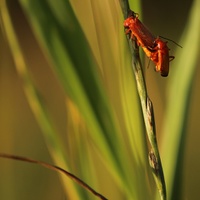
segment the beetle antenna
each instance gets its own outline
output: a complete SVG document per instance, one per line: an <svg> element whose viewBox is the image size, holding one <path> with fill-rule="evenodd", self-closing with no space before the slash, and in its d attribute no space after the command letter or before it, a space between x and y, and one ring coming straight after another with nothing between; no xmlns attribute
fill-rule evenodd
<svg viewBox="0 0 200 200"><path fill-rule="evenodd" d="M172 42L181 48L183 48L183 47L174 41L168 38L161 36L159 36L159 37L167 40Z"/></svg>

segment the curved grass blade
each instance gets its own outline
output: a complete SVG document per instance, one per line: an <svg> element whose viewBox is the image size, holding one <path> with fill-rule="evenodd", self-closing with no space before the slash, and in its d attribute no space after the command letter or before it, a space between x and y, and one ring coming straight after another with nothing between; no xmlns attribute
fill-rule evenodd
<svg viewBox="0 0 200 200"><path fill-rule="evenodd" d="M21 0L27 13L30 18L30 22L34 31L38 37L38 41L43 49L47 59L52 66L65 91L67 96L69 95L74 104L78 109L81 116L89 129L90 130L86 133L89 138L89 142L76 149L75 147L88 139L82 141L79 137L79 142L69 145L74 145L73 150L78 151L84 149L84 145L92 145L86 148L90 151L96 150L102 159L104 163L110 171L117 186L122 194L128 199L146 199L145 196L149 197L148 193L142 191L147 190L146 177L146 171L144 171L145 155L144 145L143 134L139 126L143 123L137 118L138 114L135 108L137 103L137 98L135 99L132 94L134 87L126 84L132 82L126 79L131 78L130 74L130 70L118 69L119 71L124 73L122 77L120 73L121 80L119 89L121 95L117 96L122 102L117 107L123 106L123 115L126 119L123 125L123 119L119 122L116 119L115 111L113 111L113 107L109 102L104 87L97 72L97 68L102 68L97 66L82 30L79 25L68 1L31 1ZM36 89L33 84L33 90L29 89L29 103L33 103L37 102L43 113L43 121L47 120L48 128L50 132L54 131L52 125L48 120L40 100ZM46 140L49 147L54 146L57 141L54 137L46 135ZM86 169L88 163L88 159L84 160L85 155L80 153L78 157L74 156L72 159L81 157ZM84 198L81 193L72 199ZM25 85L30 82L30 77L20 76L29 81ZM74 132L66 132L70 136L74 135ZM69 160L67 162L70 166L74 160ZM121 134L120 129L118 123L123 127ZM68 148L70 141L65 141ZM127 63L122 58L121 63ZM44 124L41 118L39 124ZM17 58L15 51L13 54L15 58ZM120 26L121 33L124 28ZM19 48L20 56L23 54ZM105 65L103 70L107 69L107 65ZM64 156L66 161L69 156ZM31 96L31 90L33 91L33 96ZM52 155L59 158L51 152ZM127 140L125 144L124 138ZM83 170L80 166L80 171Z"/></svg>
<svg viewBox="0 0 200 200"><path fill-rule="evenodd" d="M128 161L123 158L127 155L126 148L123 144L123 140L115 121L112 112L111 105L109 105L108 100L102 87L102 84L96 70L97 66L86 39L70 5L68 1L61 1L57 2L53 1L48 2L35 0L35 1L29 1L21 0L23 6L27 14L30 18L33 28L37 35L39 40L45 49L45 52L49 60L53 63L52 66L61 82L66 93L74 101L85 120L86 123L90 130L90 135L95 147L96 147L109 167L114 176L118 184L122 186L126 185L125 190L129 196L133 191L131 182L132 182L129 172L127 171Z"/></svg>
<svg viewBox="0 0 200 200"><path fill-rule="evenodd" d="M3 158L11 159L26 162L36 164L43 166L43 167L48 168L52 170L57 171L64 174L65 175L69 178L76 182L77 183L85 189L87 190L100 199L104 200L108 200L104 196L97 192L87 184L83 181L71 173L57 166L53 165L40 161L24 157L20 156L13 155L9 154L0 153L0 157Z"/></svg>
<svg viewBox="0 0 200 200"><path fill-rule="evenodd" d="M23 82L23 87L30 106L43 133L48 145L51 154L54 160L58 163L62 164L67 169L70 167L66 164L66 160L63 151L63 145L56 131L53 126L41 97L30 76L27 65L25 61L24 55L23 53L17 37L8 11L6 3L3 0L1 3L1 16L2 24L1 24L7 38L16 67L18 73ZM67 192L70 198L78 198L76 190L71 182L67 180L68 181L64 181L69 187Z"/></svg>
<svg viewBox="0 0 200 200"><path fill-rule="evenodd" d="M198 7L200 6L200 2L197 0L195 0L191 9L189 17L181 42L183 49L179 49L177 53L177 57L176 61L177 65L173 73L169 82L168 95L168 105L167 105L164 128L163 146L162 151L163 160L166 176L167 187L169 192L169 199L182 199L180 192L183 165L185 141L187 136L187 122L189 109L190 99L190 95L192 91L193 79L195 72L200 49L199 47L200 41L200 34L199 36L200 28L200 17ZM191 42L191 38L196 42Z"/></svg>

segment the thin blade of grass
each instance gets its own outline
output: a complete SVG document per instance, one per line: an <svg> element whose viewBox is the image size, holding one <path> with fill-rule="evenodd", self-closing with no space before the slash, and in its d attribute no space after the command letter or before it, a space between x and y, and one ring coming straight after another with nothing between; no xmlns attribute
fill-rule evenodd
<svg viewBox="0 0 200 200"><path fill-rule="evenodd" d="M23 53L17 37L16 36L10 16L5 2L3 0L1 3L1 13L2 27L4 30L11 50L18 74L22 80L24 90L30 106L43 133L48 145L50 151L52 156L56 163L62 164L65 168L65 169L69 169L69 166L67 165L65 157L62 149L63 145L49 117L43 101L38 91L33 82L29 73L28 67L25 61L24 55ZM63 180L69 187L65 189L70 198L78 198L77 193L73 185L69 180Z"/></svg>
<svg viewBox="0 0 200 200"><path fill-rule="evenodd" d="M23 81L28 100L44 134L48 146L51 154L59 165L60 159L69 164L66 169L71 168L71 165L75 165L83 176L90 178L89 171L95 171L97 177L93 177L90 179L98 184L99 172L92 159L97 155L102 158L104 164L109 170L109 175L114 181L116 190L121 191L115 195L118 199L122 196L128 199L146 199L149 197L147 179L145 152L145 144L140 111L140 106L137 105L138 100L131 74L131 68L128 70L123 68L129 66L127 56L120 59L123 54L124 41L117 41L123 34L123 22L117 21L119 16L115 12L114 19L108 21L108 16L104 15L105 24L115 36L110 45L115 47L117 54L114 56L104 45L107 40L99 40L99 44L102 45L99 50L103 56L101 60L104 65L98 66L90 49L89 45L68 1L34 1L22 0L20 1L29 17L30 23L45 54L47 59L52 66L66 93L68 99L68 94L78 111L82 121L86 124L86 130L76 130L76 118L73 125L75 131L68 132L69 140L61 142L57 132L54 129L54 123L49 120L48 112L37 89L33 83L29 74L28 67L24 61L25 60L11 23L12 22L4 23L12 26L5 31L9 37L13 55L19 74ZM82 191L78 193L74 187L67 183L66 191L70 199L89 199ZM63 144L72 151L72 158L60 151ZM97 22L102 22L103 17L98 16L98 6L95 5L94 20L101 19ZM98 69L102 69L104 80L111 77L108 82L102 84L102 78L99 74ZM116 31L116 26L113 26L113 22L122 24L118 26L122 35L115 35ZM113 68L108 68L108 66L118 66L116 73L113 73ZM101 37L101 33L96 30L99 38ZM113 62L112 61L115 57L119 58ZM108 178L103 178L104 183ZM74 142L70 141L74 136ZM122 46L122 50L117 51ZM103 87L108 86L107 90ZM117 96L112 97L113 93ZM70 106L71 105L67 105L67 110ZM104 5L108 6L108 2Z"/></svg>
<svg viewBox="0 0 200 200"><path fill-rule="evenodd" d="M181 181L183 165L184 153L185 142L187 135L187 124L189 107L190 101L190 97L192 90L193 79L197 64L197 60L199 55L200 34L199 36L200 28L200 20L199 10L200 2L196 0L191 8L190 14L181 42L183 49L178 50L176 59L174 62L177 64L171 77L169 82L168 91L168 104L166 110L165 122L164 127L164 131L162 151L163 162L166 175L166 179L168 191L168 195L169 199L182 199L180 192Z"/></svg>
<svg viewBox="0 0 200 200"><path fill-rule="evenodd" d="M13 155L0 153L0 157L3 158L11 159L21 161L40 165L44 167L52 170L57 171L64 174L65 175L69 178L76 182L84 188L93 194L100 199L105 200L107 199L104 196L97 192L87 184L83 181L74 175L67 171L57 166L53 165L40 161L24 157L20 156Z"/></svg>
<svg viewBox="0 0 200 200"><path fill-rule="evenodd" d="M125 161L123 156L126 155L124 146L122 142L123 140L115 123L114 117L101 83L96 71L97 67L85 37L80 27L68 1L61 1L57 2L53 1L47 2L35 0L34 2L22 0L22 4L27 14L30 18L33 28L39 37L40 42L44 45L47 57L51 60L53 64L52 66L55 71L65 90L67 95L74 101L84 118L86 123L90 130L90 136L94 142L94 146L98 149L107 163L116 180L121 186L126 185L125 190L129 195L133 192L130 175L127 171Z"/></svg>

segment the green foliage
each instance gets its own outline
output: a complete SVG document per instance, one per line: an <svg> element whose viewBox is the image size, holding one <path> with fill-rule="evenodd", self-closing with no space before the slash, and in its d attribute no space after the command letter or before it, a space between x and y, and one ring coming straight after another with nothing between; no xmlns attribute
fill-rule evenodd
<svg viewBox="0 0 200 200"><path fill-rule="evenodd" d="M194 81L194 77L196 70L199 49L200 37L199 33L200 31L200 25L199 21L200 17L198 9L197 9L200 5L199 1L194 1L193 5L191 9L187 23L182 37L180 42L183 46L183 49L177 49L177 60L175 61L176 67L170 79L168 87L168 92L167 107L165 117L165 121L163 131L164 136L163 137L162 149L163 155L163 162L165 166L166 172L166 178L169 196L169 199L182 199L181 192L182 181L183 171L183 162L185 150L185 143L187 135L187 129L189 117L189 110ZM191 39L196 42L191 44Z"/></svg>
<svg viewBox="0 0 200 200"><path fill-rule="evenodd" d="M34 39L41 48L37 55L29 55L24 49L23 36L17 35L20 27L16 27L17 19L12 18L11 12L12 8L12 2L9 7L5 1L1 1L1 27L4 32L19 76L21 81L20 85L25 92L27 100L40 128L50 155L56 165L64 168L79 177L100 193L109 199L145 199L154 199L156 191L149 168L144 125L137 91L131 65L131 60L124 34L123 25L123 18L119 3L115 1L100 0L96 1L89 0L78 2L79 1L53 0L20 0L20 4L33 34ZM177 50L176 67L173 75L169 78L167 108L164 130L164 135L161 158L164 164L164 169L169 197L173 199L173 192L177 188L173 185L179 178L174 175L181 166L178 161L183 158L179 153L183 151L184 145L185 126L187 120L189 100L188 95L191 91L192 79L195 69L198 49L197 42L188 55L191 43L191 38L199 39L197 28L199 16L197 11L193 10L186 28L192 32L185 32L180 43L184 48ZM65 177L61 176L62 183L67 199L95 199L92 195ZM46 68L47 72L42 73L44 67L41 63L36 66L31 66L32 59L39 59L42 54L48 64ZM59 110L63 110L64 122L60 123L53 114L52 109ZM59 96L50 93L59 82ZM47 190L43 196L38 194L32 197L43 199L49 195ZM52 89L46 82L49 72L51 75ZM62 105L56 104L61 96L63 98ZM139 8L140 4L136 2L133 8ZM37 68L42 75L33 71ZM50 94L45 95L42 88ZM176 91L180 91L180 95L175 95ZM32 151L37 151L39 144ZM187 63L181 55L187 58ZM194 5L194 9L200 6ZM34 184L29 187L34 188ZM22 140L21 144L26 142Z"/></svg>

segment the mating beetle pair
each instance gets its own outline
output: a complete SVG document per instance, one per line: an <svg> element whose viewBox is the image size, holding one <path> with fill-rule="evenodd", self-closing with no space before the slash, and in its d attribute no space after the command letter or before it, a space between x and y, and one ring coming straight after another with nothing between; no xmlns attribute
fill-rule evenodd
<svg viewBox="0 0 200 200"><path fill-rule="evenodd" d="M134 11L130 11L130 15L129 16L124 22L124 26L126 30L126 34L130 34L131 38L136 38L138 46L141 46L144 51L149 58L154 62L155 66L155 71L160 72L161 76L165 77L168 76L169 70L169 62L173 60L175 57L169 55L169 50L170 50L167 45L167 42L165 42L160 38L162 37L157 37L157 38L151 34L151 33L138 18L138 14L133 12Z"/></svg>

